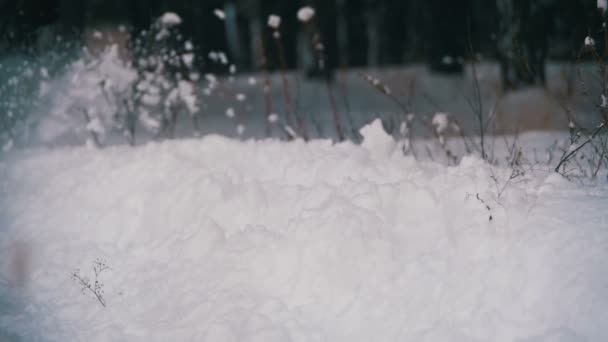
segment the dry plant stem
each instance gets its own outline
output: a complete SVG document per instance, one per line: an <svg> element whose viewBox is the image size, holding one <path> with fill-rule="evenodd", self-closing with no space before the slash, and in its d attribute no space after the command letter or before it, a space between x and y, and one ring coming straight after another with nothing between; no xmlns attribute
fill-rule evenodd
<svg viewBox="0 0 608 342"><path fill-rule="evenodd" d="M578 147L571 151L562 158L554 170L559 173L559 170L563 164L570 160L577 152L589 143L606 127L606 123L601 123L595 130L590 137L581 144Z"/></svg>
<svg viewBox="0 0 608 342"><path fill-rule="evenodd" d="M333 115L334 124L336 131L337 137L340 142L345 140L345 138L341 124L341 121L339 113L337 109L336 103L331 83L328 80L326 83L328 94L330 105L332 109Z"/></svg>
<svg viewBox="0 0 608 342"><path fill-rule="evenodd" d="M361 140L358 132L352 115L351 110L350 104L348 96L347 81L340 82L338 81L340 85L340 93L341 93L345 108L345 114L349 125L352 132L352 136L353 140L357 143Z"/></svg>
<svg viewBox="0 0 608 342"><path fill-rule="evenodd" d="M291 94L290 89L289 81L287 75L287 66L285 60L284 51L280 35L278 35L278 31L275 31L276 36L274 37L277 46L281 70L280 72L283 85L283 90L285 103L286 117L286 121L289 126L298 130L298 134L302 136L304 140L308 140L306 132L304 128L303 123L299 117L296 117L297 127L293 125L292 117L293 111L293 102Z"/></svg>
<svg viewBox="0 0 608 342"><path fill-rule="evenodd" d="M103 285L99 279L100 274L109 268L103 260L98 260L94 262L93 270L94 274L94 281L93 283L86 277L81 276L78 270L74 271L72 275L73 279L75 279L81 287L84 294L85 289L92 293L103 307L106 307L106 303L103 297Z"/></svg>
<svg viewBox="0 0 608 342"><path fill-rule="evenodd" d="M102 147L101 144L98 134L94 131L92 130L88 130L94 143L95 147L100 148ZM92 120L89 114L87 109L82 109L86 123L88 124L86 125L90 124Z"/></svg>
<svg viewBox="0 0 608 342"><path fill-rule="evenodd" d="M481 98L481 94L480 89L477 71L476 61L474 53L473 45L471 37L471 27L470 20L467 26L468 30L468 46L471 59L471 65L473 77L473 92L474 100L469 102L470 105L478 119L479 130L480 140L480 144L482 159L486 160L487 158L485 147L485 139L486 127L483 121L483 102Z"/></svg>
<svg viewBox="0 0 608 342"><path fill-rule="evenodd" d="M403 116L403 122L405 122L408 128L408 131L412 132L411 131L413 125L409 122L407 117L409 113L408 105L403 103L391 93L384 91L380 88L372 83L368 77L362 73L359 73L359 76L365 80L373 88L393 102L400 108ZM416 156L414 149L412 133L408 133L408 141L410 150L415 158ZM431 131L434 132L434 130ZM426 151L429 152L429 150Z"/></svg>
<svg viewBox="0 0 608 342"><path fill-rule="evenodd" d="M73 274L74 277L82 287L82 288L87 290L93 294L101 305L106 308L106 304L105 300L98 291L95 291L92 287L90 283L88 283L81 277L77 274Z"/></svg>
<svg viewBox="0 0 608 342"><path fill-rule="evenodd" d="M321 71L325 71L325 58L321 35L317 28L314 17L306 26L311 34L312 35L311 44L312 51L316 53L317 63ZM337 137L340 142L345 140L344 131L342 127L340 115L338 111L331 81L329 77L325 79L328 96Z"/></svg>
<svg viewBox="0 0 608 342"><path fill-rule="evenodd" d="M602 165L604 157L605 157L606 150L605 149L601 151L600 156L595 169L592 176L593 178L597 178L597 176Z"/></svg>
<svg viewBox="0 0 608 342"><path fill-rule="evenodd" d="M266 115L265 132L267 137L270 137L272 133L272 126L270 121L270 117L272 113L273 104L272 103L271 89L272 85L271 80L267 72L264 72L264 83L263 88L265 103Z"/></svg>

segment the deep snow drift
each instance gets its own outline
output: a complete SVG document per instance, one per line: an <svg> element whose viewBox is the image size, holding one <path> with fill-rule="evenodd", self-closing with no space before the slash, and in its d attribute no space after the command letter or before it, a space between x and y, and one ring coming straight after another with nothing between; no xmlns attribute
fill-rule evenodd
<svg viewBox="0 0 608 342"><path fill-rule="evenodd" d="M505 184L511 170L493 168L471 156L455 168L403 158L377 124L364 128L364 145L266 141L239 142L213 135L199 140L152 143L136 148L120 146L99 150L84 148L15 151L0 163L0 339L21 337L25 340L78 341L566 341L608 341L608 186L578 186L543 168ZM106 308L70 276L77 268L82 276L94 277L92 266L96 259L104 259L109 268L98 276Z"/></svg>

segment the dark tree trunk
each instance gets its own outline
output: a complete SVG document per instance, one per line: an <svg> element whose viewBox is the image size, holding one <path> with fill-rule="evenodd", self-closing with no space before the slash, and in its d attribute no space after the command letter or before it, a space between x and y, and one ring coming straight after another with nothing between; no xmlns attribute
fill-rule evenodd
<svg viewBox="0 0 608 342"><path fill-rule="evenodd" d="M548 36L551 32L552 16L549 5L542 1L533 2L526 0L497 0L497 8L499 20L497 48L501 69L503 88L506 91L518 89L529 86L545 86L545 63L548 52Z"/></svg>

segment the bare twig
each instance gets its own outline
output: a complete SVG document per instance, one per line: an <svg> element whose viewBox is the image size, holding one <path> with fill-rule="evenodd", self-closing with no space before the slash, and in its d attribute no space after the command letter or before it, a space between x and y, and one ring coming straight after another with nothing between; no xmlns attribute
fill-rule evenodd
<svg viewBox="0 0 608 342"><path fill-rule="evenodd" d="M81 275L79 269L75 270L72 274L72 278L81 286L81 290L84 294L87 291L93 294L101 305L106 308L106 302L104 296L103 285L99 278L102 272L109 269L106 263L102 259L98 259L93 263L93 267L94 277L93 282L87 277Z"/></svg>

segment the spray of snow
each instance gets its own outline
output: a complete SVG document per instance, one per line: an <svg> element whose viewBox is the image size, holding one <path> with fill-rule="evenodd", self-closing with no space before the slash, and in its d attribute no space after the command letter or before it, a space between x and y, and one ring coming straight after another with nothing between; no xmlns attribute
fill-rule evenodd
<svg viewBox="0 0 608 342"><path fill-rule="evenodd" d="M593 47L595 46L595 42L594 39L587 35L584 41L584 45L588 47Z"/></svg>
<svg viewBox="0 0 608 342"><path fill-rule="evenodd" d="M137 76L137 72L119 58L117 45L112 45L96 58L79 59L69 66L65 75L53 81L53 85L39 94L49 105L42 110L47 111L38 128L42 141L49 141L61 135L72 133L84 139L82 129L83 125L91 125L85 129L101 132L109 130L115 123L115 114L119 112L123 97L128 97L131 92L131 87ZM83 113L84 109L89 112L94 123L88 121L83 123Z"/></svg>
<svg viewBox="0 0 608 342"><path fill-rule="evenodd" d="M601 10L601 11L605 13L608 7L608 1L606 0L597 0L597 8Z"/></svg>

